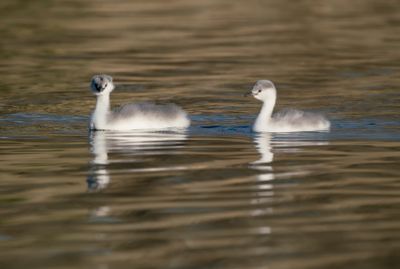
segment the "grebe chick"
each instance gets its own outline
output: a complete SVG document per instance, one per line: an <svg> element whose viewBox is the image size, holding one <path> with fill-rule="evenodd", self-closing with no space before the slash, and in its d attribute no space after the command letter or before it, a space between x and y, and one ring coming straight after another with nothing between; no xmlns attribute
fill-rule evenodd
<svg viewBox="0 0 400 269"><path fill-rule="evenodd" d="M114 110L110 110L110 93L114 90L114 86L112 77L108 75L96 75L92 77L90 88L97 98L96 106L90 118L90 129L95 130L126 130L149 129L183 128L187 128L190 124L190 121L185 111L174 104L158 105L151 103L146 103L128 104L120 107Z"/></svg>
<svg viewBox="0 0 400 269"><path fill-rule="evenodd" d="M330 128L330 123L323 115L291 109L276 113L272 117L272 113L276 102L277 94L274 84L268 80L258 80L252 89L247 95L251 95L255 98L262 101L263 103L262 109L257 117L253 126L253 130L257 132L290 132L313 131L328 131Z"/></svg>

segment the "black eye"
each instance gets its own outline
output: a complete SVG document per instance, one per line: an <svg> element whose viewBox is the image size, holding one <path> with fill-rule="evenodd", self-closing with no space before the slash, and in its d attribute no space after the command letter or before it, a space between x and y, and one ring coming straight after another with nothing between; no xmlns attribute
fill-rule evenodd
<svg viewBox="0 0 400 269"><path fill-rule="evenodd" d="M259 94L261 91L261 89L259 89L258 92Z"/></svg>
<svg viewBox="0 0 400 269"><path fill-rule="evenodd" d="M107 85L109 84L105 83L104 88L108 86Z"/></svg>

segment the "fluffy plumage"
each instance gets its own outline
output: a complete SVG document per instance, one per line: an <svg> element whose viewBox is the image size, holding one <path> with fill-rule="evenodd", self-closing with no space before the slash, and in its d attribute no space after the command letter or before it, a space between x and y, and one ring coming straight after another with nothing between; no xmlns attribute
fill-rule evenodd
<svg viewBox="0 0 400 269"><path fill-rule="evenodd" d="M189 126L190 122L185 111L184 112L181 108L174 104L166 104L160 105L152 103L138 103L134 104L129 104L113 109L108 115L108 122L111 123L112 129L127 130L132 129L131 125L135 127L134 129L152 129L177 128L185 128Z"/></svg>
<svg viewBox="0 0 400 269"><path fill-rule="evenodd" d="M328 120L323 116L319 114L293 109L285 109L274 114L270 122L272 130L279 130L279 132L289 132L306 131L325 130L329 130L330 124Z"/></svg>
<svg viewBox="0 0 400 269"><path fill-rule="evenodd" d="M138 117L147 117L150 119L155 119L167 121L171 119L176 119L180 117L182 113L186 114L181 108L174 104L159 105L152 103L138 103L136 104L128 104L114 109L110 114L110 120L115 120L115 121Z"/></svg>

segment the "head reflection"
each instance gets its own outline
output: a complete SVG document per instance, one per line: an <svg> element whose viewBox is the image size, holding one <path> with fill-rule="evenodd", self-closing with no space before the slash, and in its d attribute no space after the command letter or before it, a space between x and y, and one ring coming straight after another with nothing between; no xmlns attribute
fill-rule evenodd
<svg viewBox="0 0 400 269"><path fill-rule="evenodd" d="M91 161L87 181L88 191L99 191L106 188L111 183L111 177L108 171L108 165L114 161L109 159L109 153L117 153L128 156L134 154L136 158L140 158L141 154L146 155L157 150L166 148L175 149L183 146L184 141L188 138L184 131L180 132L119 132L95 131L90 133L89 140L91 153L93 157Z"/></svg>

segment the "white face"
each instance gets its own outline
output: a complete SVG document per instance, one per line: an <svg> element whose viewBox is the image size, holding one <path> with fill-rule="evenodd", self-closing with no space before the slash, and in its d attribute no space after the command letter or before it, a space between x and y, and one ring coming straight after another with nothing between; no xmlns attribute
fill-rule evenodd
<svg viewBox="0 0 400 269"><path fill-rule="evenodd" d="M93 93L98 96L101 95L108 93L108 94L114 89L114 85L112 81L112 77L108 75L94 75L91 81L90 87Z"/></svg>
<svg viewBox="0 0 400 269"><path fill-rule="evenodd" d="M259 80L253 87L251 91L251 93L253 96L255 98L259 100L264 101L270 98L271 98L275 97L276 93L276 90L274 85L271 81L265 80Z"/></svg>

